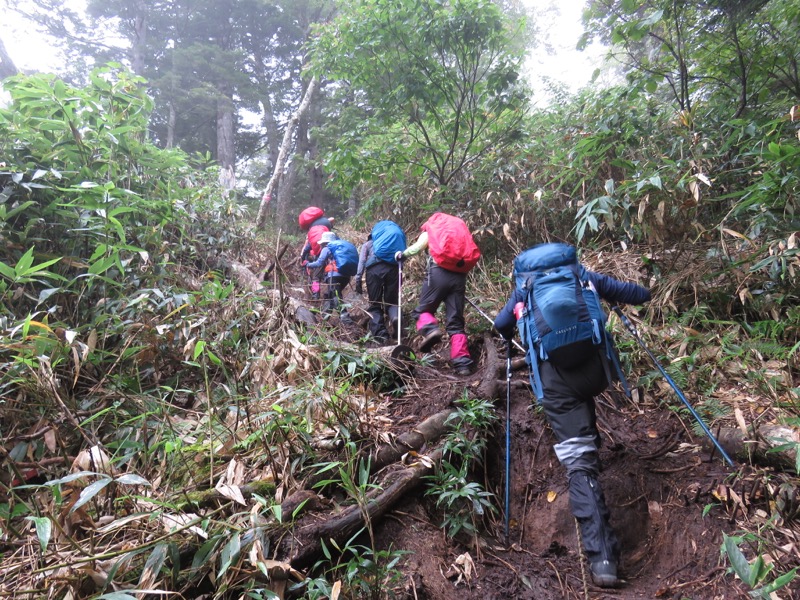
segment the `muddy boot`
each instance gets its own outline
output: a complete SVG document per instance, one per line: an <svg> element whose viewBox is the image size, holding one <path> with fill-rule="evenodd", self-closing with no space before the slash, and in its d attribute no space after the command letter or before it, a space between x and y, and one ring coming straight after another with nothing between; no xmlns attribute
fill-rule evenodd
<svg viewBox="0 0 800 600"><path fill-rule="evenodd" d="M473 362L471 358L465 357L461 357L452 360L452 365L454 372L457 376L467 376L472 374L473 370Z"/></svg>
<svg viewBox="0 0 800 600"><path fill-rule="evenodd" d="M600 486L595 477L584 471L577 471L569 476L569 493L571 509L579 524L584 550L590 565L592 578L595 584L601 587L616 587L618 583L617 572L618 542L609 522L609 515Z"/></svg>
<svg viewBox="0 0 800 600"><path fill-rule="evenodd" d="M443 334L436 325L428 325L419 331L420 335L422 336L419 345L419 350L422 352L428 352L437 344L442 340Z"/></svg>
<svg viewBox="0 0 800 600"><path fill-rule="evenodd" d="M594 584L603 588L609 588L616 587L618 583L616 563L605 560L590 563L591 576Z"/></svg>

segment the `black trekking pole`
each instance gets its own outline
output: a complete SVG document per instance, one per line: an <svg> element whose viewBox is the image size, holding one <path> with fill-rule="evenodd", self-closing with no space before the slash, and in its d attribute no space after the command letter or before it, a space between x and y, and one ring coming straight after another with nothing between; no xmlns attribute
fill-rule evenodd
<svg viewBox="0 0 800 600"><path fill-rule="evenodd" d="M622 311L619 306L614 306L613 310L620 318L625 326L648 355L654 364L690 412L705 433L720 453L723 458L731 467L735 467L734 463L704 422L701 417L691 405L686 398L681 390L664 369L650 350L648 349L639 335L635 327Z"/></svg>
<svg viewBox="0 0 800 600"><path fill-rule="evenodd" d="M506 441L505 464L505 531L505 544L508 545L509 539L510 511L510 444L511 440L510 435L510 425L511 419L510 415L511 395L511 384L512 370L511 366L512 360L512 353L511 338L507 342L506 379Z"/></svg>
<svg viewBox="0 0 800 600"><path fill-rule="evenodd" d="M474 302L468 297L466 297L466 301L482 316L494 327L494 321ZM524 354L525 350L515 339L508 343L512 343Z"/></svg>

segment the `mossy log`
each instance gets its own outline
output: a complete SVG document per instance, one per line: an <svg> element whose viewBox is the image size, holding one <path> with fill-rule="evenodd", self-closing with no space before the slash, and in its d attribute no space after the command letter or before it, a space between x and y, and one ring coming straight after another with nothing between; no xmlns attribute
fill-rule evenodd
<svg viewBox="0 0 800 600"><path fill-rule="evenodd" d="M322 522L309 517L306 523L300 523L293 530L293 535L284 538L284 544L279 550L282 560L289 563L292 568L300 570L309 567L322 556L322 546L323 542L330 547L332 539L340 548L360 529L366 524L366 518L371 522L377 521L401 499L405 497L419 485L424 477L433 473L433 465L441 459L441 449L431 454L430 461L420 461L391 474L382 488L369 494L365 512L357 505L349 506L341 512Z"/></svg>
<svg viewBox="0 0 800 600"><path fill-rule="evenodd" d="M226 496L216 489L207 489L184 494L174 501L174 506L179 510L184 510L209 507L221 502L227 502L231 500L228 496ZM254 494L268 497L274 495L276 488L274 480L258 480L238 487L244 497L247 498Z"/></svg>

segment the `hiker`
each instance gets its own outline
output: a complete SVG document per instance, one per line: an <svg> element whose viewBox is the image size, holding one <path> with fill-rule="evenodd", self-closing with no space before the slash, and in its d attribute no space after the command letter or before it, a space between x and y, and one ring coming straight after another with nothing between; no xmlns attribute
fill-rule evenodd
<svg viewBox="0 0 800 600"><path fill-rule="evenodd" d="M328 311L336 310L342 301L343 291L356 271L358 262L358 253L353 244L348 241L340 239L335 233L326 230L319 239L320 253L316 261L307 263L307 269L322 269L324 273L324 278L323 282L325 291L323 297L323 308ZM343 309L341 313L341 321L350 321L347 309Z"/></svg>
<svg viewBox="0 0 800 600"><path fill-rule="evenodd" d="M587 270L578 262L575 247L557 243L536 246L518 255L513 265L517 286L493 324L510 345L516 325L527 351L527 358L531 371L531 383L556 438L555 454L567 471L571 511L579 524L584 548L595 584L602 587L617 586L618 542L609 522L609 513L598 480L600 465L598 452L600 441L596 420L594 397L602 392L614 377L611 372L612 365L619 380L624 381L610 334L605 329L605 318L598 297L610 302L638 305L651 300L650 290L635 284L619 281L609 276ZM552 331L543 322L554 323Z"/></svg>
<svg viewBox="0 0 800 600"><path fill-rule="evenodd" d="M321 251L319 240L323 233L332 230L335 219L326 217L322 208L312 206L303 210L298 217L298 223L301 229L307 232L306 240L299 259L301 266L305 267L311 290L312 300L319 300L321 284L324 274L323 269L308 269L307 264L316 261Z"/></svg>
<svg viewBox="0 0 800 600"><path fill-rule="evenodd" d="M375 223L366 242L361 246L357 271L355 277L355 292L360 295L363 291L361 278L365 274L369 306L367 310L370 316L369 331L376 342L383 345L387 343L390 336L385 320L387 316L395 338L397 333L399 310L398 303L400 290L399 265L395 257L396 252L405 250L407 246L405 233L397 224L389 220L385 220Z"/></svg>
<svg viewBox="0 0 800 600"><path fill-rule="evenodd" d="M439 306L444 302L445 308L446 330L450 339L450 361L456 375L468 375L472 373L473 361L470 355L465 330L464 312L467 272L479 261L480 253L467 226L460 218L439 212L434 214L421 226L422 232L416 242L403 251L398 251L395 257L398 263L427 249L429 253L426 278L423 283L418 305L412 313L416 319L416 329L421 338L419 350L425 353L441 341L442 337L435 314Z"/></svg>

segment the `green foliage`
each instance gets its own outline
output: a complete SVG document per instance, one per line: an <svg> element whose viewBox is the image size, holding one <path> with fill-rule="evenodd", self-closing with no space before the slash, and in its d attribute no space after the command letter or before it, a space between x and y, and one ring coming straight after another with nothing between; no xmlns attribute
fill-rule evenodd
<svg viewBox="0 0 800 600"><path fill-rule="evenodd" d="M489 402L471 397L466 393L457 401L458 409L447 421L453 423L453 428L444 441L442 459L434 475L429 478L430 484L425 494L436 498L436 506L443 511L443 519L442 526L449 537L454 537L463 532L472 536L477 535L479 524L488 512L494 512L495 508L492 502L493 494L485 490L481 484L470 480L470 475L476 465L482 465L486 441L484 437L497 420L493 405Z"/></svg>
<svg viewBox="0 0 800 600"><path fill-rule="evenodd" d="M327 544L323 539L322 548L326 560L316 564L314 571L325 568L328 579L336 578L343 582L343 592L349 597L364 600L381 600L399 597L398 588L404 577L397 564L408 552L389 549L385 550L375 550L355 542L363 533L362 529L341 546L331 539ZM293 590L305 589L305 598L329 598L331 585L324 580L312 580L293 586Z"/></svg>
<svg viewBox="0 0 800 600"><path fill-rule="evenodd" d="M341 191L348 192L363 182L369 185L383 180L393 186L405 179L421 184L430 179L438 186L450 186L485 157L519 138L526 97L518 80L521 56L512 44L512 27L496 4L487 0L467 0L455 3L403 0L361 0L343 7L334 21L320 28L312 44L314 70L322 75L348 84L341 88L344 109L335 119L344 127L329 136L333 141L325 159L326 168Z"/></svg>
<svg viewBox="0 0 800 600"><path fill-rule="evenodd" d="M738 546L743 542L750 542L757 541L751 536L740 537L723 534L723 543L721 549L721 553L726 556L731 565L731 569L752 591L748 594L754 598L770 599L773 593L786 586L794 580L797 571L796 567L785 573L774 578L769 577L773 570L773 564L766 562L762 554L757 553L755 559L750 563Z"/></svg>

